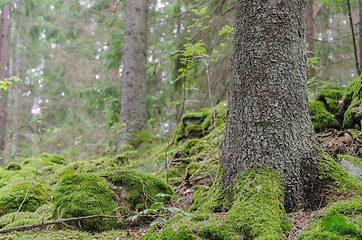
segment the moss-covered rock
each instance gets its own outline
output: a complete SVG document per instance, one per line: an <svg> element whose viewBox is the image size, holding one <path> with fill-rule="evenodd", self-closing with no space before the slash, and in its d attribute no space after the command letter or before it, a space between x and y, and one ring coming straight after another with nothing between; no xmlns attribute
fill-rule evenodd
<svg viewBox="0 0 362 240"><path fill-rule="evenodd" d="M319 171L319 178L326 183L327 188L329 188L325 190L332 190L338 193L344 193L348 191L362 192L362 182L353 176L348 173L343 167L336 163L334 159L322 150L320 149L321 157L317 164L317 167Z"/></svg>
<svg viewBox="0 0 362 240"><path fill-rule="evenodd" d="M346 128L355 128L360 129L361 123L360 123L362 115L361 114L361 110L360 93L362 84L362 80L361 76L360 76L348 84L348 85L345 90L342 103L343 107L345 111L344 116L343 127Z"/></svg>
<svg viewBox="0 0 362 240"><path fill-rule="evenodd" d="M324 102L316 101L309 101L310 113L313 126L313 127L316 132L321 132L329 128L336 128L338 129L340 127L335 117L331 113L327 111L323 103Z"/></svg>
<svg viewBox="0 0 362 240"><path fill-rule="evenodd" d="M311 225L308 229L299 235L298 240L313 240L336 239L356 239L354 240L362 239L362 231L360 227L362 222L362 199L360 196L356 196L349 199L336 202L329 206L319 217L315 217L316 219Z"/></svg>
<svg viewBox="0 0 362 240"><path fill-rule="evenodd" d="M40 206L46 203L50 198L50 196L48 192L47 187L39 183L35 183L31 184L31 182L15 182L17 183L10 184L5 186L0 189L0 215L3 215L7 213L17 211L24 199L25 200L21 208L22 211L34 211ZM30 184L32 186L29 188Z"/></svg>
<svg viewBox="0 0 362 240"><path fill-rule="evenodd" d="M19 163L15 162L12 162L8 164L4 169L5 170L13 171L18 170L22 169L21 168L21 165Z"/></svg>
<svg viewBox="0 0 362 240"><path fill-rule="evenodd" d="M133 209L141 208L145 208L145 202L148 205L154 203L153 198L157 201L164 202L168 202L170 199L167 197L164 198L160 197L156 197L156 195L161 193L169 195L173 195L173 191L170 185L167 184L164 180L154 176L142 173L131 171L119 171L106 174L106 180L121 188L118 192L125 201L128 206Z"/></svg>
<svg viewBox="0 0 362 240"><path fill-rule="evenodd" d="M159 233L148 233L138 239L142 240L192 240L196 238L193 236L193 232L189 229L186 229L186 227L182 227L176 230L170 229L167 228Z"/></svg>
<svg viewBox="0 0 362 240"><path fill-rule="evenodd" d="M133 134L132 138L131 145L137 148L141 146L142 144L149 143L155 140L157 140L157 136L156 136L147 130L146 129L142 129Z"/></svg>
<svg viewBox="0 0 362 240"><path fill-rule="evenodd" d="M42 160L44 162L49 162L53 163L60 164L64 165L66 162L65 158L62 156L55 154L47 153L43 153L38 156L38 159Z"/></svg>
<svg viewBox="0 0 362 240"><path fill-rule="evenodd" d="M342 155L340 153L337 157L339 161L339 165L341 165L347 172L361 181L362 181L362 159L360 158L355 157L347 155Z"/></svg>
<svg viewBox="0 0 362 240"><path fill-rule="evenodd" d="M116 211L117 205L114 199L115 195L110 184L105 179L89 173L77 173L63 178L61 182L56 187L53 194L54 200L54 214L57 218L58 210L62 213L62 217L65 218L95 215L102 213L106 215L115 215ZM89 231L100 231L113 229L119 226L119 225L115 219L88 219L81 222L82 229ZM78 225L78 222L73 224Z"/></svg>
<svg viewBox="0 0 362 240"><path fill-rule="evenodd" d="M329 89L324 89L319 92L316 99L318 101L323 102L327 111L335 115L339 114L342 106L339 103L343 96L343 92L338 88L327 88Z"/></svg>

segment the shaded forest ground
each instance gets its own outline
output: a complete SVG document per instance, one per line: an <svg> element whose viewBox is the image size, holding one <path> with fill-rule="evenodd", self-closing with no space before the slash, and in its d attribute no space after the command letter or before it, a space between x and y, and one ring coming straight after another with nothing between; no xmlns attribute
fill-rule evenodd
<svg viewBox="0 0 362 240"><path fill-rule="evenodd" d="M268 170L256 173L247 172L244 179L250 179L237 185L245 191L239 200L248 204L246 215L241 221L233 215L230 209L208 211L211 198L208 194L218 176L220 148L225 124L227 102L221 102L213 109L202 109L198 112L184 114L179 124L173 144L169 146L168 139L161 139L147 131L143 130L135 134L132 141L122 145L117 153L107 151L99 156L80 160L76 159L67 159L58 155L45 153L33 158L17 159L0 170L0 228L4 229L20 225L39 223L84 216L100 216L95 218L79 221L75 220L58 224L50 224L23 231L14 231L0 234L0 239L200 239L362 239L362 158L362 134L360 130L360 102L358 98L361 87L361 79L357 78L345 91L332 87L319 92L310 103L313 125L318 135L319 145L322 149L321 178L328 182L319 209L312 211L302 211L285 215L284 209L276 207L272 211L278 209L277 221L272 217L268 217L269 211L256 196L269 196L271 191L278 199L265 205L280 206L279 198L282 194L280 181ZM261 180L265 176L273 180L269 183ZM108 218L104 216L118 216L118 218ZM170 187L164 180L169 179Z"/></svg>

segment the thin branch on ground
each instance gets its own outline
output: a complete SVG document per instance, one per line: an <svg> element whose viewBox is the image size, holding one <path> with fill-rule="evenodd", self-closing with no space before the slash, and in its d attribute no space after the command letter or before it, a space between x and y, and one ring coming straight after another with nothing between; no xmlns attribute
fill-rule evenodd
<svg viewBox="0 0 362 240"><path fill-rule="evenodd" d="M15 231L22 231L45 226L55 224L60 224L73 221L78 221L95 218L123 218L123 216L119 216L101 215L90 215L92 216L87 216L77 217L65 219L59 219L51 221L46 222L42 222L24 225L17 226L0 229L0 233L5 233Z"/></svg>

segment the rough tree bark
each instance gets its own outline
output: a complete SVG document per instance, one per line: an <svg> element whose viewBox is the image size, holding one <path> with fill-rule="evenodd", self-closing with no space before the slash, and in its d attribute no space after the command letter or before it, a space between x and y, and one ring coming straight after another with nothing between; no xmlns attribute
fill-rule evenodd
<svg viewBox="0 0 362 240"><path fill-rule="evenodd" d="M147 45L147 26L148 0L126 0L125 5L125 17L124 40L124 62L122 84L122 93L120 119L121 127L115 149L117 150L122 142L131 140L133 133L141 129L146 127L146 79Z"/></svg>
<svg viewBox="0 0 362 240"><path fill-rule="evenodd" d="M235 0L234 45L232 63L232 71L229 94L229 101L221 160L221 165L224 173L221 182L226 189L234 184L237 174L248 168L258 168L266 165L278 171L283 180L285 192L285 206L287 211L299 209L303 206L306 196L313 190L307 189L309 180L306 172L314 167L315 149L314 151L315 136L309 114L307 95L305 33L305 22L306 0L290 0L268 1L257 0L251 1Z"/></svg>
<svg viewBox="0 0 362 240"><path fill-rule="evenodd" d="M9 8L9 4L5 4L1 9L1 15L0 36L0 81L4 80L6 76L7 50L7 44L8 24ZM6 119L5 112L5 108L4 95L1 91L0 94L0 152L4 150L5 145L4 140L5 135L4 132ZM2 163L1 157L0 159L0 164Z"/></svg>
<svg viewBox="0 0 362 240"><path fill-rule="evenodd" d="M307 0L306 19L306 38L308 45L308 49L307 47L308 52L307 53L307 57L310 58L314 57L314 21L313 0ZM312 78L315 74L315 70L313 68L309 67L307 67L307 76L308 78Z"/></svg>

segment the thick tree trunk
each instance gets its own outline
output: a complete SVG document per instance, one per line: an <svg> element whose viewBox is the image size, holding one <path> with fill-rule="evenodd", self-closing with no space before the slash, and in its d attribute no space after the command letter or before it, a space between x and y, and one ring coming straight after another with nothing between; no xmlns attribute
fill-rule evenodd
<svg viewBox="0 0 362 240"><path fill-rule="evenodd" d="M307 189L308 179L304 173L314 167L313 157L315 153L314 149L315 137L310 118L307 96L306 69L305 30L305 16L306 0L298 0L263 1L259 0L251 1L235 0L234 46L232 64L232 71L229 94L229 102L221 160L221 164L224 172L222 182L225 188L232 186L238 173L248 168L259 168L265 165L277 170L283 179L285 192L285 206L288 211L302 208L305 196L312 189Z"/></svg>
<svg viewBox="0 0 362 240"><path fill-rule="evenodd" d="M0 38L0 81L4 80L6 76L7 54L7 42L8 24L9 8L9 4L7 4L2 7L1 12ZM0 94L0 151L1 153L4 149L5 145L4 139L5 135L4 133L6 120L5 111L5 102L4 95L1 91ZM2 161L0 158L0 163L1 165Z"/></svg>
<svg viewBox="0 0 362 240"><path fill-rule="evenodd" d="M125 11L124 51L124 63L122 83L122 94L120 119L121 129L115 150L117 150L122 142L131 140L132 134L141 129L146 127L146 74L147 52L147 24L148 0L126 0Z"/></svg>
<svg viewBox="0 0 362 240"><path fill-rule="evenodd" d="M308 49L307 47L308 52L307 53L307 57L310 58L314 57L314 23L313 0L307 0L306 19L306 38L308 45ZM307 77L310 78L314 77L315 73L315 70L311 67L307 67Z"/></svg>

